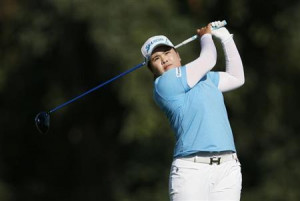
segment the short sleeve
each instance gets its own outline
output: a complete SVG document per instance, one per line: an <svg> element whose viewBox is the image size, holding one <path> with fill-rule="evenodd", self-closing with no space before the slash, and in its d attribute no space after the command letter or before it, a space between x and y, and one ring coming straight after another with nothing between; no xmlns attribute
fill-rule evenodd
<svg viewBox="0 0 300 201"><path fill-rule="evenodd" d="M215 86L218 87L219 81L219 72L209 71L211 72L207 73L208 78L212 81Z"/></svg>
<svg viewBox="0 0 300 201"><path fill-rule="evenodd" d="M175 99L179 96L185 94L190 88L187 83L186 74L186 67L184 66L185 67L180 67L172 69L162 74L163 75L159 77L155 80L154 87L155 93L159 95L162 98L166 100L170 100Z"/></svg>

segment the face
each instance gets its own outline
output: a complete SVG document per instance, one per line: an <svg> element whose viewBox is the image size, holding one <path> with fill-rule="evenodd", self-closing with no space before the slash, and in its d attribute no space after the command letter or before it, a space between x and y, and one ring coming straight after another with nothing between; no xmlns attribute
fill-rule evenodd
<svg viewBox="0 0 300 201"><path fill-rule="evenodd" d="M153 51L149 62L150 62L151 67L150 67L155 77L157 77L161 75L168 70L172 69L173 68L180 67L181 65L181 59L178 53L179 52L176 52L174 48L167 46L159 46Z"/></svg>

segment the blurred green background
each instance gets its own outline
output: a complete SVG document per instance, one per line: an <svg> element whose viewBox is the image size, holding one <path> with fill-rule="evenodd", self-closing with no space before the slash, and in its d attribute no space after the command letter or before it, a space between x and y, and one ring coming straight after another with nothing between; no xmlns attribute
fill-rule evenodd
<svg viewBox="0 0 300 201"><path fill-rule="evenodd" d="M94 201L98 200L113 201L168 201L168 175L172 157L174 138L166 118L152 100L152 76L145 67L134 72L52 114L51 119L51 127L47 135L40 135L34 126L34 116L41 111L47 111L143 61L140 51L141 46L148 37L159 34L165 34L176 44L195 34L195 30L211 21L227 19L228 24L227 28L232 32L244 63L246 82L242 88L224 95L240 159L242 164L243 180L242 201L300 201L299 121L300 33L300 2L295 0L274 0L270 1L248 0L227 1L207 0L53 0L33 1L1 0L0 7L0 201L82 201ZM194 42L179 49L184 64L197 57L200 51L199 43ZM224 65L221 45L216 41L219 55L216 70L224 70Z"/></svg>

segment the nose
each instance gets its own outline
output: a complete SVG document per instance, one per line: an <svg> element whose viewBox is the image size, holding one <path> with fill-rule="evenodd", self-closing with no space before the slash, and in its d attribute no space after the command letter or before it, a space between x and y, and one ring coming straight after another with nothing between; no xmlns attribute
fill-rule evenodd
<svg viewBox="0 0 300 201"><path fill-rule="evenodd" d="M167 57L162 55L161 59L161 63L164 64L168 62L168 61Z"/></svg>

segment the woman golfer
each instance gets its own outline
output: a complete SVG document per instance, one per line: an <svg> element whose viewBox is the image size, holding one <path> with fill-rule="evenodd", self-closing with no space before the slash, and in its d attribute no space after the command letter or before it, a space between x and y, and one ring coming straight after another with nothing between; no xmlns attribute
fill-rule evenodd
<svg viewBox="0 0 300 201"><path fill-rule="evenodd" d="M148 62L148 66L155 78L154 85L154 98L156 102L166 115L175 133L176 142L174 150L174 159L171 167L169 187L169 193L171 201L192 201L209 200L236 201L240 200L242 178L241 173L241 169L236 152L233 136L224 102L222 92L230 91L244 85L244 74L242 62L238 51L232 36L225 27L212 31L211 26L218 25L219 21L212 23L196 31L200 39L201 49L200 56L195 60L185 65L181 65L181 60L180 56L169 39L164 36L155 36L148 39L143 45L141 50L143 55ZM217 59L216 50L212 37L212 35L221 40L225 56L226 64L226 72L216 72L212 71Z"/></svg>

